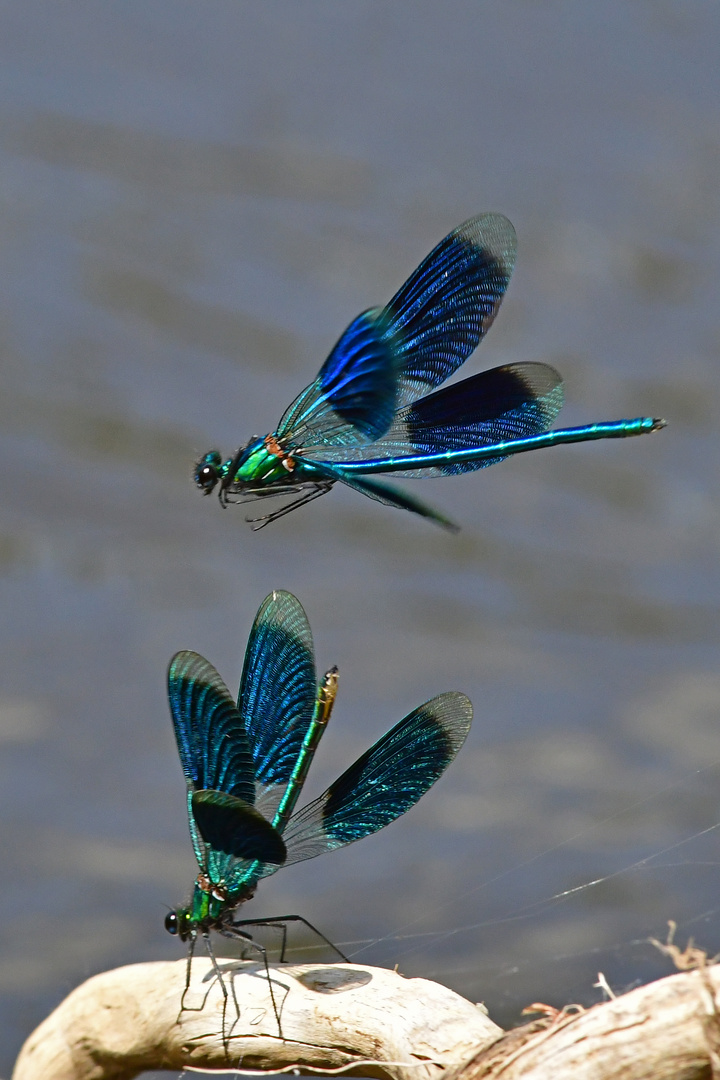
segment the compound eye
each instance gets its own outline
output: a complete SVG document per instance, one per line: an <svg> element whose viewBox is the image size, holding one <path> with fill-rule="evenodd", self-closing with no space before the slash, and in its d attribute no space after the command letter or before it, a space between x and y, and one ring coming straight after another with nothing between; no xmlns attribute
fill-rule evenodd
<svg viewBox="0 0 720 1080"><path fill-rule="evenodd" d="M177 935L179 931L179 920L176 912L172 911L166 915L164 922L165 928L171 935Z"/></svg>
<svg viewBox="0 0 720 1080"><path fill-rule="evenodd" d="M197 486L207 494L211 492L217 483L219 478L216 468L208 463L198 468L195 474L195 481Z"/></svg>
<svg viewBox="0 0 720 1080"><path fill-rule="evenodd" d="M220 479L221 471L222 459L219 451L213 450L204 455L197 463L195 468L194 479L197 486L206 494L210 493Z"/></svg>

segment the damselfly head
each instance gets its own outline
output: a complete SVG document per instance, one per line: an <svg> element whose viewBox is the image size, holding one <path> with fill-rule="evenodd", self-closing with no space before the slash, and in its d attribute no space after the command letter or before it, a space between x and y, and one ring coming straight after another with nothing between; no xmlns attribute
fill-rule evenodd
<svg viewBox="0 0 720 1080"><path fill-rule="evenodd" d="M165 917L164 924L167 931L174 936L179 936L182 941L186 941L194 934L190 922L189 911L182 909L169 911Z"/></svg>
<svg viewBox="0 0 720 1080"><path fill-rule="evenodd" d="M218 451L214 450L204 455L196 464L193 478L197 486L206 495L211 493L220 479L222 459Z"/></svg>

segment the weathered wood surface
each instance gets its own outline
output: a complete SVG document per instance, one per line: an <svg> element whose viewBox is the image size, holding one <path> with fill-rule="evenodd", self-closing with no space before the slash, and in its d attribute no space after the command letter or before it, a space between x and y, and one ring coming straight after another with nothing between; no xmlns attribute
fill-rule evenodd
<svg viewBox="0 0 720 1080"><path fill-rule="evenodd" d="M361 1074L403 1080L433 1080L503 1033L481 1009L439 984L420 979L406 979L390 970L346 964L290 966L271 966L274 993L281 1017L281 1038L263 967L246 963L220 962L227 984L233 984L240 1014L231 1000L226 1013L227 1047L222 1040L223 996L208 959L195 958L192 967L192 983L185 1000L186 1010L178 1012L186 976L186 961L149 963L129 966L95 976L73 991L27 1040L15 1065L14 1080L127 1080L144 1070L195 1067L275 1070L296 1065L302 1071L343 1068L368 1059L378 1064L356 1070Z"/></svg>
<svg viewBox="0 0 720 1080"><path fill-rule="evenodd" d="M28 1039L17 1061L12 1080L126 1080L150 1069L291 1070L308 1073L318 1070L339 1070L391 1080L487 1080L720 1080L720 966L710 966L676 974L585 1011L555 1014L551 1009L541 1019L505 1034L487 1018L483 1010L436 983L403 977L383 969L348 964L271 967L272 981L281 1014L281 1038L264 971L255 964L222 962L226 983L232 979L239 1008L229 1004L225 1042L222 1030L223 998L208 961L197 959L185 1011L178 1011L185 980L185 962L137 964L96 976L77 988Z"/></svg>

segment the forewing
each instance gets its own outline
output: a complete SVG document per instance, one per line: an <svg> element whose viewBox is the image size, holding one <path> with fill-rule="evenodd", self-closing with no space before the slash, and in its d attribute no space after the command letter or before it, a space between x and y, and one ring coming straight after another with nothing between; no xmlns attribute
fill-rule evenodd
<svg viewBox="0 0 720 1080"><path fill-rule="evenodd" d="M445 381L472 353L492 323L512 274L516 252L516 232L507 218L498 214L483 214L468 220L445 237L417 268L384 309L366 311L352 322L329 355L316 380L297 397L282 417L277 433L289 449L363 446L378 440L388 431L395 411Z"/></svg>
<svg viewBox="0 0 720 1080"><path fill-rule="evenodd" d="M397 405L398 379L398 360L392 338L386 334L382 312L372 310L361 314L348 327L331 352L320 371L316 380L299 395L283 415L277 433L289 449L311 446L332 446L366 444L380 437L390 427Z"/></svg>
<svg viewBox="0 0 720 1080"><path fill-rule="evenodd" d="M383 312L387 336L392 340L399 364L398 406L405 405L443 382L470 356L492 324L508 285L514 266L517 243L514 227L503 215L491 213L473 217L455 229L438 244L395 295Z"/></svg>
<svg viewBox="0 0 720 1080"><path fill-rule="evenodd" d="M258 784L273 789L278 796L290 777L313 714L316 680L312 636L308 621L300 602L288 592L275 591L266 598L256 616L249 639L240 686L238 708L248 735L253 760L254 774ZM270 805L263 799L263 811Z"/></svg>
<svg viewBox="0 0 720 1080"><path fill-rule="evenodd" d="M383 828L410 809L441 775L452 760L466 738L472 720L472 706L466 696L458 692L449 692L433 699L412 712L364 754L318 798L299 811L291 820L284 834L288 854L285 865L312 858L326 851L354 842Z"/></svg>
<svg viewBox="0 0 720 1080"><path fill-rule="evenodd" d="M286 852L285 845L281 836L267 819L253 806L243 800L219 791L201 790L192 794L191 811L198 829L205 843L214 850L239 859L266 861L277 864L285 862Z"/></svg>
<svg viewBox="0 0 720 1080"><path fill-rule="evenodd" d="M168 696L181 763L188 784L193 790L212 789L238 797L252 804L255 798L254 770L249 740L240 714L226 686L213 666L199 654L191 651L181 651L171 661L168 672Z"/></svg>

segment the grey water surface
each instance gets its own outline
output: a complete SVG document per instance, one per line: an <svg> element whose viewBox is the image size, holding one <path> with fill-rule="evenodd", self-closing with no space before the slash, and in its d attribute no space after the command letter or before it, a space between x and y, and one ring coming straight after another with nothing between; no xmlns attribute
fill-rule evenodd
<svg viewBox="0 0 720 1080"><path fill-rule="evenodd" d="M720 950L720 516L718 480L720 393L720 8L709 0L493 1L262 0L107 0L103 3L14 0L0 5L0 907L0 1073L8 1075L22 1040L80 980L114 965L183 955L162 927L166 908L185 900L196 872L164 686L166 663L180 647L203 652L236 690L250 620L271 588L290 588L308 609L321 668L340 665L339 701L308 786L316 794L379 735L420 702L446 689L463 689L475 703L475 729L453 768L409 816L377 837L263 882L246 915L303 914L357 959L444 981L512 1024L528 1002L599 1001L598 971L618 990L672 970L645 939L665 936L668 918L712 952ZM638 440L567 447L517 458L472 476L404 483L462 524L459 535L341 490L257 533L191 486L192 461L215 445L224 452L271 429L357 312L386 300L433 245L461 220L487 209L507 213L520 235L516 273L495 326L463 374L517 359L556 364L567 382L562 425L640 415L666 416L667 430Z"/></svg>

